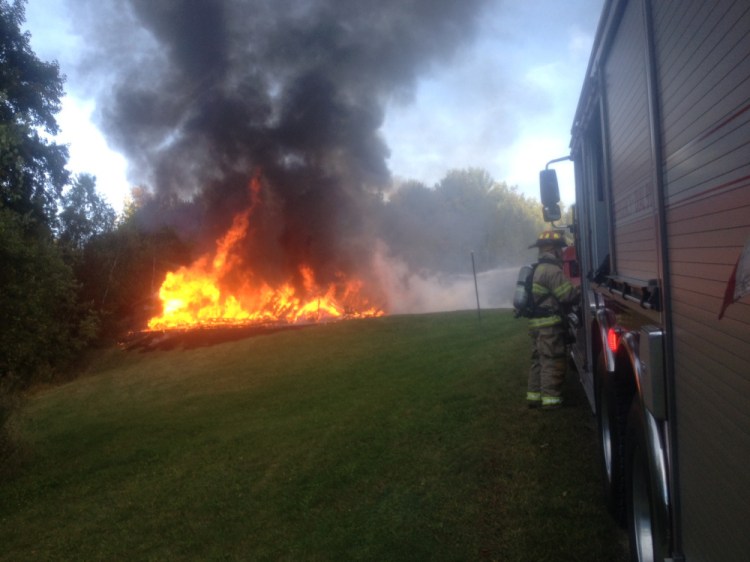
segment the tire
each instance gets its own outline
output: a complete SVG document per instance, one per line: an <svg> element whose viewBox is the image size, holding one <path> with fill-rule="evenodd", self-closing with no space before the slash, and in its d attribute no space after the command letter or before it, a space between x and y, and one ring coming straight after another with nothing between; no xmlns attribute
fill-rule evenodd
<svg viewBox="0 0 750 562"><path fill-rule="evenodd" d="M668 548L667 519L665 509L657 500L658 494L653 471L649 458L645 423L642 410L636 397L633 403L628 420L628 444L626 469L627 525L630 545L631 557L634 562L664 562Z"/></svg>
<svg viewBox="0 0 750 562"><path fill-rule="evenodd" d="M625 522L625 485L624 470L628 412L632 398L632 384L621 376L607 372L603 352L599 353L597 360L596 388L597 420L601 464L604 486L605 502L610 513L622 527Z"/></svg>

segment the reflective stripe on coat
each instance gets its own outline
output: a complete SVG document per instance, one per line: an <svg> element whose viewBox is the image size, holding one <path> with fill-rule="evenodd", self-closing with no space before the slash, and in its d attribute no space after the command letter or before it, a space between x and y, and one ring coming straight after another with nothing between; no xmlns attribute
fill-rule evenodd
<svg viewBox="0 0 750 562"><path fill-rule="evenodd" d="M578 297L578 290L564 275L561 262L553 253L543 253L540 257L540 262L535 270L533 279L532 292L537 312L536 317L530 320L529 327L533 329L558 325L562 323L560 304L566 304L573 303Z"/></svg>

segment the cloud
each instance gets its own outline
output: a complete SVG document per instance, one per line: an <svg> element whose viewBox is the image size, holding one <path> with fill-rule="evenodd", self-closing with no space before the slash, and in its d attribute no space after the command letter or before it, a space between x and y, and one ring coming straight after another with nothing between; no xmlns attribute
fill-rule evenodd
<svg viewBox="0 0 750 562"><path fill-rule="evenodd" d="M98 186L105 185L122 194L127 194L129 187L125 179L127 163L122 156L109 150L105 139L100 131L91 123L91 115L94 110L94 105L92 101L85 102L67 96L62 102L63 108L57 120L62 132L57 136L57 141L69 145L69 155L68 168L75 173L79 173L83 171L96 177ZM114 207L121 209L123 201L122 199L114 201L107 201ZM85 136L87 140L86 144L75 142L81 136Z"/></svg>
<svg viewBox="0 0 750 562"><path fill-rule="evenodd" d="M568 146L570 130L602 0L579 0L575 2L502 3L483 15L479 38L459 54L453 62L419 81L414 101L410 106L389 105L383 133L392 152L389 162L393 173L434 185L450 168L483 167L497 180L519 185L524 193L536 195L537 167L520 174L519 166L536 161L545 162L564 153Z"/></svg>

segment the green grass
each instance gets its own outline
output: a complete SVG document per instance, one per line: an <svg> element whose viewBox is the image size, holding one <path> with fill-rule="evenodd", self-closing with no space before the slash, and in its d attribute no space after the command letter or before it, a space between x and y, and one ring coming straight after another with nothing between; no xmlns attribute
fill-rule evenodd
<svg viewBox="0 0 750 562"><path fill-rule="evenodd" d="M101 355L84 376L68 384L42 390L29 399L18 424L29 454L14 476L0 484L0 560L410 560L593 561L622 559L621 535L603 509L591 416L572 373L565 391L569 407L553 412L528 411L524 401L529 344L524 325L505 312L487 311L478 323L475 312L392 317L308 327L203 347L142 352L113 349Z"/></svg>

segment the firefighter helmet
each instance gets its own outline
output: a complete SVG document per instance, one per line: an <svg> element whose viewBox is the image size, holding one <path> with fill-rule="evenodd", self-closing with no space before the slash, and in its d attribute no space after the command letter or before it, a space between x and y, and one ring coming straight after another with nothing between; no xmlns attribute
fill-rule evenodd
<svg viewBox="0 0 750 562"><path fill-rule="evenodd" d="M557 230L544 230L538 237L535 243L528 247L530 248L547 246L560 247L567 246L563 231Z"/></svg>

